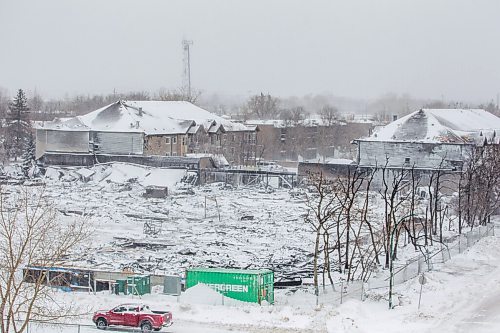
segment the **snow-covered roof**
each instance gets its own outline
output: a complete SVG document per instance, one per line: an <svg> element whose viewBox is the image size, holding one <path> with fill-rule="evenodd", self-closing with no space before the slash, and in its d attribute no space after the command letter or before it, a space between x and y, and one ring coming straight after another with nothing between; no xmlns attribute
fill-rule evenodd
<svg viewBox="0 0 500 333"><path fill-rule="evenodd" d="M116 132L143 132L148 135L163 134L181 134L188 133L192 127L199 125L204 127L207 132L214 133L218 131L251 131L252 129L242 124L235 123L211 113L188 102L180 101L128 101L122 100L84 115L63 120L59 119L49 122L38 124L38 128L58 130L86 130Z"/></svg>
<svg viewBox="0 0 500 333"><path fill-rule="evenodd" d="M324 164L345 164L347 165L356 164L356 162L350 159L334 158L327 158L324 160Z"/></svg>
<svg viewBox="0 0 500 333"><path fill-rule="evenodd" d="M258 119L256 120L248 120L244 123L249 126L253 125L255 126L259 126L265 125L272 126L276 128L293 127L293 122L284 120L277 119L273 119L263 120ZM327 126L327 123L320 118L306 118L298 122L301 126L310 127L323 126ZM345 121L335 120L334 123L341 125L345 125Z"/></svg>
<svg viewBox="0 0 500 333"><path fill-rule="evenodd" d="M77 131L88 131L89 127L83 123L79 117L74 117L72 118L56 118L51 121L38 121L34 123L34 127L38 129L56 130Z"/></svg>
<svg viewBox="0 0 500 333"><path fill-rule="evenodd" d="M374 132L371 136L359 141L404 141L417 142L440 143L470 143L485 139L492 140L500 130L500 118L482 109L420 109L389 124Z"/></svg>

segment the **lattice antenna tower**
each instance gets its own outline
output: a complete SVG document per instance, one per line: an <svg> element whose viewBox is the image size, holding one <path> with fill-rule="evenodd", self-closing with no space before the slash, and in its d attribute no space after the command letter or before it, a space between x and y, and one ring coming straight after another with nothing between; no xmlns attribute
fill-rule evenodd
<svg viewBox="0 0 500 333"><path fill-rule="evenodd" d="M190 99L191 95L191 79L190 58L190 46L193 45L193 41L184 39L182 42L183 54L183 68L184 66L183 75L183 86L187 91L188 96Z"/></svg>

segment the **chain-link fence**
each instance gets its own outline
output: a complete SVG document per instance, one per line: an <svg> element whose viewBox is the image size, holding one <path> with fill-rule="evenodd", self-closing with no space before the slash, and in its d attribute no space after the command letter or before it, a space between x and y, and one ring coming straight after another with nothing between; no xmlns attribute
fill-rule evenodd
<svg viewBox="0 0 500 333"><path fill-rule="evenodd" d="M432 253L425 253L406 261L406 264L396 270L394 274L394 283L397 284L403 283L418 276L423 272L432 270L434 265L444 263L452 258L453 255L457 255L463 252L468 248L474 245L476 242L485 237L494 235L494 224L489 224L485 226L480 226L460 235L450 244L440 244L441 248L440 250Z"/></svg>
<svg viewBox="0 0 500 333"><path fill-rule="evenodd" d="M331 285L321 286L319 290L318 302L325 304L341 304L345 301L349 299L354 299L363 300L365 292L365 284L361 281L352 281L354 282L346 283L342 282Z"/></svg>
<svg viewBox="0 0 500 333"><path fill-rule="evenodd" d="M489 224L485 226L481 226L460 235L447 244L440 244L441 248L437 251L422 254L414 258L408 260L402 265L396 268L394 272L394 285L400 284L417 277L424 272L433 270L434 265L444 263L452 258L452 256L460 254L484 237L494 235L494 224ZM389 284L389 278L384 279L373 279L366 283L359 281L347 282L342 282L320 286L316 302L318 304L341 304L347 300L352 299L364 300L365 292L371 290L381 288L387 288ZM80 333L96 332L95 325L67 324L57 323L51 324L32 321L34 322L30 322L26 333L57 333L61 332ZM141 332L140 328L130 328L125 332Z"/></svg>
<svg viewBox="0 0 500 333"><path fill-rule="evenodd" d="M395 285L400 284L417 277L424 272L433 270L434 265L444 263L452 258L452 256L460 254L484 237L494 235L494 224L489 224L485 226L480 226L458 236L448 244L440 244L441 248L437 251L421 254L408 260L402 265L395 268L393 276ZM389 277L382 279L373 279L365 283L358 281L348 283L339 283L334 285L330 285L325 288L321 287L318 299L318 303L341 304L345 299L354 298L363 300L365 291L380 288L387 288L389 285Z"/></svg>
<svg viewBox="0 0 500 333"><path fill-rule="evenodd" d="M79 324L57 323L47 323L35 321L30 321L25 332L28 333L95 333L101 331L97 329L95 325L87 324ZM126 327L128 328L108 328L107 332L108 331L117 332L137 333L142 332L140 328Z"/></svg>

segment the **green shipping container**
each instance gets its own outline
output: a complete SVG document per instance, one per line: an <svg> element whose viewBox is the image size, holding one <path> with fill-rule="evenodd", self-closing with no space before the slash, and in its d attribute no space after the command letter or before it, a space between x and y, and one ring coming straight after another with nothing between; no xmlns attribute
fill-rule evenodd
<svg viewBox="0 0 500 333"><path fill-rule="evenodd" d="M186 289L201 283L205 284L225 296L241 301L257 303L261 304L262 301L266 301L271 304L274 304L274 273L270 270L253 270L231 269L200 268L186 270Z"/></svg>
<svg viewBox="0 0 500 333"><path fill-rule="evenodd" d="M127 285L127 280L116 280L118 291L118 293L121 293L126 294L127 292L126 283Z"/></svg>
<svg viewBox="0 0 500 333"><path fill-rule="evenodd" d="M150 276L134 275L135 276L131 276L127 277L127 294L136 295L143 295L149 293L151 293L151 289Z"/></svg>

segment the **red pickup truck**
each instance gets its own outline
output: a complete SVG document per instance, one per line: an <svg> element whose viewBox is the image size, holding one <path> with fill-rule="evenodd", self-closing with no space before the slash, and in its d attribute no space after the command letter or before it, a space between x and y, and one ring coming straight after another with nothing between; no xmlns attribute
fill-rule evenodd
<svg viewBox="0 0 500 333"><path fill-rule="evenodd" d="M109 326L114 325L134 327L140 327L143 332L159 331L163 327L167 327L173 324L172 317L172 313L167 311L154 311L150 310L149 306L142 304L122 304L108 311L104 310L95 312L92 319L98 329L105 329Z"/></svg>

